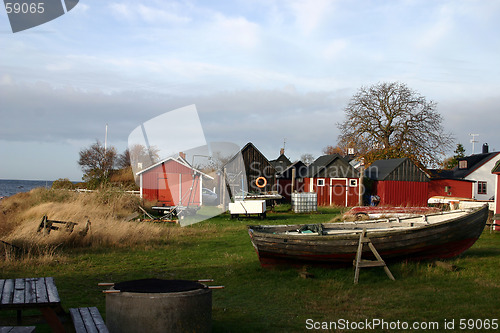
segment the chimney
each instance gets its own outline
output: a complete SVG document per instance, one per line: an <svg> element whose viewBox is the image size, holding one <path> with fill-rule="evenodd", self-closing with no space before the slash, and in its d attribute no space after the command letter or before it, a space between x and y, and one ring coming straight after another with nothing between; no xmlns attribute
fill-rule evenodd
<svg viewBox="0 0 500 333"><path fill-rule="evenodd" d="M280 150L280 155L284 155L285 150L286 149L282 148Z"/></svg>
<svg viewBox="0 0 500 333"><path fill-rule="evenodd" d="M482 153L484 154L488 154L489 152L489 147L488 143L484 143L486 144L483 144L482 149Z"/></svg>
<svg viewBox="0 0 500 333"><path fill-rule="evenodd" d="M179 152L179 157L180 157L185 160L186 158L186 156L184 152Z"/></svg>

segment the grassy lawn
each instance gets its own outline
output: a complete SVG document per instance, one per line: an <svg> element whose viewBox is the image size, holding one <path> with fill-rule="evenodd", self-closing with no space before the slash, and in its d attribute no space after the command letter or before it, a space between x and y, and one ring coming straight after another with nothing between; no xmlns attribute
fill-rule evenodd
<svg viewBox="0 0 500 333"><path fill-rule="evenodd" d="M378 319L388 322L438 322L440 330L444 330L444 323L453 321L457 330L460 319L500 319L500 233L485 231L477 243L460 257L449 261L459 269L451 272L427 263L400 263L389 266L397 281L390 281L381 268L361 269L359 285L353 285L353 269L306 268L314 277L306 279L299 276L297 268L262 269L246 230L246 224L285 224L326 222L339 215L340 209L321 209L318 214L293 214L283 210L269 214L266 220L251 219L231 220L228 215L222 215L189 227L181 228L175 225L163 225L169 230L164 240L124 247L95 247L64 249L62 254L47 262L30 264L10 262L1 264L1 278L54 276L64 308L96 305L105 318L105 297L97 283L102 282L116 282L140 278L189 279L213 278L216 285L225 285L225 290L213 290L213 332L296 332L307 331L307 322L333 322L344 320L357 322ZM375 331L390 331L379 326ZM48 331L42 324L39 331Z"/></svg>

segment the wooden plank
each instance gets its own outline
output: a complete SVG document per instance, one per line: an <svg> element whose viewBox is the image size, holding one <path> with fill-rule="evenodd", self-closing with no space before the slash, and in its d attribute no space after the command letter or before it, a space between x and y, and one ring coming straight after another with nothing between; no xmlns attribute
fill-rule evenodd
<svg viewBox="0 0 500 333"><path fill-rule="evenodd" d="M29 304L37 303L36 302L36 288L35 279L29 278L25 279L25 281L26 286L25 287L25 302Z"/></svg>
<svg viewBox="0 0 500 333"><path fill-rule="evenodd" d="M4 287L2 293L2 299L1 303L4 304L11 304L12 302L14 291L14 280L12 279L6 279L5 282Z"/></svg>
<svg viewBox="0 0 500 333"><path fill-rule="evenodd" d="M1 303L2 293L3 295L3 290L5 283L6 280L5 279L1 279L0 282L0 301Z"/></svg>
<svg viewBox="0 0 500 333"><path fill-rule="evenodd" d="M85 325L86 331L88 333L99 333L95 324L94 320L90 311L89 308L80 308L80 313L82 317L82 319Z"/></svg>
<svg viewBox="0 0 500 333"><path fill-rule="evenodd" d="M25 300L25 283L24 279L20 278L19 279L15 279L14 286L14 293L12 303L15 304L23 304Z"/></svg>
<svg viewBox="0 0 500 333"><path fill-rule="evenodd" d="M98 307L90 307L89 309L91 314L99 333L107 333L109 332L104 321L97 308Z"/></svg>
<svg viewBox="0 0 500 333"><path fill-rule="evenodd" d="M34 326L24 326L26 327L18 326L8 326L4 327L0 327L0 333L30 333L35 332L36 327Z"/></svg>
<svg viewBox="0 0 500 333"><path fill-rule="evenodd" d="M362 268L369 267L379 267L386 266L385 262L367 260L360 260L362 261L358 263L358 267Z"/></svg>
<svg viewBox="0 0 500 333"><path fill-rule="evenodd" d="M86 331L84 323L79 310L81 310L78 308L71 308L69 309L71 318L73 322L73 323L76 333L81 333L79 332L86 333Z"/></svg>
<svg viewBox="0 0 500 333"><path fill-rule="evenodd" d="M45 281L48 297L48 301L51 303L60 303L60 298L58 293L57 288L54 282L53 277L48 277L44 279L46 280Z"/></svg>
<svg viewBox="0 0 500 333"><path fill-rule="evenodd" d="M45 283L45 278L37 278L36 281L36 293L37 303L48 303L48 298L47 291Z"/></svg>

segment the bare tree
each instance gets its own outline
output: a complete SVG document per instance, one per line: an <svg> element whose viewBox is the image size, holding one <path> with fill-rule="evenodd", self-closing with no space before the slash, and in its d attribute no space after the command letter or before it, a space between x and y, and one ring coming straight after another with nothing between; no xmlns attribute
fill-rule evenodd
<svg viewBox="0 0 500 333"><path fill-rule="evenodd" d="M117 153L114 147L106 148L97 140L97 141L87 148L82 149L79 153L80 157L78 163L81 167L84 174L83 179L86 181L99 183L105 181L109 175L110 172L113 168L116 161L116 157Z"/></svg>
<svg viewBox="0 0 500 333"><path fill-rule="evenodd" d="M119 169L124 169L130 167L131 167L130 150L127 148L123 153L118 155L117 158L116 164Z"/></svg>
<svg viewBox="0 0 500 333"><path fill-rule="evenodd" d="M354 95L345 109L346 119L343 123L336 124L341 132L339 139L339 146L355 148L365 157L365 161L369 164L373 158L390 158L406 156L423 165L437 165L447 150L453 146L453 136L449 133L445 133L442 124L443 119L436 109L436 103L425 98L402 83L393 82L391 83L379 83L370 87L363 87Z"/></svg>
<svg viewBox="0 0 500 333"><path fill-rule="evenodd" d="M130 165L133 167L134 171L139 171L159 162L160 159L159 154L159 149L155 146L151 146L148 148L142 145L138 144L134 144L127 149L129 152Z"/></svg>
<svg viewBox="0 0 500 333"><path fill-rule="evenodd" d="M313 155L309 153L304 153L306 154L302 154L300 158L300 162L301 160L304 164L309 165L314 162L314 157Z"/></svg>

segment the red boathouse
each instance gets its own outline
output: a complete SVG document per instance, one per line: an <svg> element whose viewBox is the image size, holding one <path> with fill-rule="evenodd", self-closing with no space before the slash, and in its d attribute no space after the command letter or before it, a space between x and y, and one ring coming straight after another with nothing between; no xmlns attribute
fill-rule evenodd
<svg viewBox="0 0 500 333"><path fill-rule="evenodd" d="M427 206L429 182L429 176L418 167L408 158L400 158L396 159L378 160L371 164L369 168L365 171L365 176L373 181L373 185L371 191L372 194L376 194L380 197L380 201L379 205L394 206Z"/></svg>
<svg viewBox="0 0 500 333"><path fill-rule="evenodd" d="M202 191L203 177L213 178L195 169L186 161L180 157L175 158L169 157L137 173L140 181L140 195L143 199L154 202L158 205L167 207L176 206L183 206L187 207L196 206L201 206L202 202Z"/></svg>
<svg viewBox="0 0 500 333"><path fill-rule="evenodd" d="M317 192L318 205L323 206L330 206L334 205L347 207L348 206L354 206L358 204L360 187L359 180L359 172L350 165L344 158L337 154L319 156L312 164L308 166L307 173L304 178L304 192Z"/></svg>

